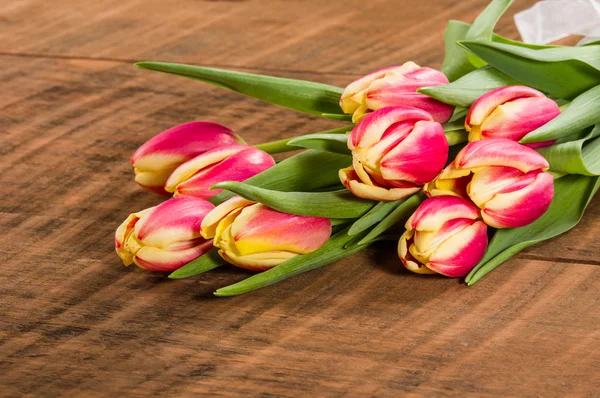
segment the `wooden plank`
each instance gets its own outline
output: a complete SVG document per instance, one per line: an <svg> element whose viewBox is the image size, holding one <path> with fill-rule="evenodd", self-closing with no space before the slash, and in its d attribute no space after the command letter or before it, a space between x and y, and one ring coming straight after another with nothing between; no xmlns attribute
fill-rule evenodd
<svg viewBox="0 0 600 398"><path fill-rule="evenodd" d="M0 31L0 52L133 60L156 60L213 65L256 67L271 69L349 73L366 73L379 68L411 60L424 65L438 67L443 57L442 35L448 19L456 19L471 22L487 4L487 0L457 1L453 0L419 1L380 0L376 1L351 0L322 2L312 1L206 1L188 0L178 1L176 6L160 0L108 0L81 3L75 0L61 0L50 2L32 1L15 3L4 7ZM518 38L512 19L512 14L533 4L536 0L525 0L512 7L498 25L498 31L512 38Z"/></svg>
<svg viewBox="0 0 600 398"><path fill-rule="evenodd" d="M44 2L32 0L0 5L0 51L18 56L0 55L0 197L1 311L0 346L0 383L3 396L191 396L199 394L237 396L360 395L389 396L593 396L600 382L598 291L599 284L597 219L600 203L595 200L580 227L561 237L530 249L468 289L455 280L409 274L399 265L393 244L380 244L328 267L242 297L218 300L210 295L216 289L251 275L229 266L190 280L170 281L164 275L124 268L112 250L113 230L128 213L162 201L133 184L129 156L145 139L175 124L198 119L214 120L232 127L252 143L332 128L338 123L302 115L181 78L137 70L124 60L146 57L166 60L231 65L241 69L343 85L356 75L399 60L412 59L424 64L439 65L441 22L449 18L472 19L484 1L396 2L182 1L178 9L159 1ZM508 18L503 18L500 33L515 37ZM328 37L318 44L312 38L323 31ZM244 46L233 39L244 37Z"/></svg>

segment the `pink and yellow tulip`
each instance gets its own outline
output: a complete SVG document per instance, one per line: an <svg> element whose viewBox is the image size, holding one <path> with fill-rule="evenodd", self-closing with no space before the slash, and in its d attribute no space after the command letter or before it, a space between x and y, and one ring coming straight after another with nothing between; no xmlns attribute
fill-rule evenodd
<svg viewBox="0 0 600 398"><path fill-rule="evenodd" d="M439 196L424 201L406 223L406 231L399 240L398 251L399 256L405 267L413 272L421 274L440 274L451 277L464 277L480 261L484 254L487 246L487 227L480 219L480 210L463 198L451 196Z"/></svg>
<svg viewBox="0 0 600 398"><path fill-rule="evenodd" d="M434 69L419 66L412 62L407 62L401 66L388 67L369 74L349 84L345 89L340 100L340 106L345 113L352 114L352 122L358 122L369 112L389 106L405 105L420 108L430 113L435 121L443 124L449 120L453 112L453 106L441 102L423 94L418 93L417 89L424 87L448 84L448 80L444 74Z"/></svg>
<svg viewBox="0 0 600 398"><path fill-rule="evenodd" d="M407 106L396 106L383 108L367 115L352 131L348 139L348 148L352 151L353 165L339 171L341 182L358 197L382 201L392 201L404 198L419 191L424 184L434 179L446 163L448 155L448 142L441 125L433 120L430 114L420 109Z"/></svg>
<svg viewBox="0 0 600 398"><path fill-rule="evenodd" d="M219 189L210 190L211 185L224 181L243 181L273 166L275 162L271 156L263 151L248 145L227 145L206 152L184 163L174 170L165 184L165 190L174 193L174 196L192 196L205 199L210 198L223 191Z"/></svg>
<svg viewBox="0 0 600 398"><path fill-rule="evenodd" d="M135 181L141 186L153 192L164 195L170 194L164 189L164 185L170 175L178 166L200 154L212 149L227 145L236 144L239 140L235 133L226 127L216 123L208 122L191 122L171 128L155 136L140 147L131 158L135 173Z"/></svg>
<svg viewBox="0 0 600 398"><path fill-rule="evenodd" d="M210 203L201 199L191 197L171 198L157 206L132 214L117 228L115 236L115 244L116 252L126 266L133 263L142 268L153 271L173 271L200 256L212 248L212 241L203 238L200 234L200 228L203 218L215 207Z"/></svg>
<svg viewBox="0 0 600 398"><path fill-rule="evenodd" d="M493 138L504 138L516 141L521 140L524 136L553 119L561 112L558 105L542 93L532 88L524 86L508 86L492 90L475 101L469 109L465 122L465 127L469 134L469 141ZM551 145L554 141L531 144L527 146L538 147Z"/></svg>
<svg viewBox="0 0 600 398"><path fill-rule="evenodd" d="M328 239L331 233L331 221L325 218L291 215L274 210L262 204L249 201L239 197L234 197L219 205L203 219L201 233L205 239L213 239L214 246L219 248L219 254L228 262L239 267L252 270L265 270L273 267L300 254L307 254L320 248Z"/></svg>
<svg viewBox="0 0 600 398"><path fill-rule="evenodd" d="M544 214L550 205L554 194L553 176L546 171L549 167L548 161L534 150L509 139L488 139L470 143L460 151L455 160L443 170L437 178L424 188L428 196L453 195L470 199L481 209L482 217L485 223L496 228L515 228L530 224Z"/></svg>

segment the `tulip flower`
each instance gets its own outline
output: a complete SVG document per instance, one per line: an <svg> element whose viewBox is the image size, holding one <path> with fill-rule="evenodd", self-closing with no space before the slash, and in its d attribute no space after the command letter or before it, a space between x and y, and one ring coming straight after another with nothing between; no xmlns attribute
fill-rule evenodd
<svg viewBox="0 0 600 398"><path fill-rule="evenodd" d="M424 201L406 223L406 232L401 236L398 247L399 256L405 267L413 272L421 274L440 274L451 277L464 277L480 261L484 254L487 246L487 227L480 219L479 209L463 198L451 196L438 196Z"/></svg>
<svg viewBox="0 0 600 398"><path fill-rule="evenodd" d="M434 179L446 163L448 155L448 142L441 125L433 120L430 114L420 109L406 106L396 106L381 109L371 113L358 123L348 138L348 147L352 151L353 163L350 167L340 170L339 175L342 183L358 197L381 201L392 201L404 198L419 191L424 184Z"/></svg>
<svg viewBox="0 0 600 398"><path fill-rule="evenodd" d="M556 103L537 90L524 86L508 86L492 90L475 101L469 109L465 122L465 127L469 134L469 141L493 138L504 138L516 141L521 140L524 136L553 119L561 112ZM534 147L551 145L554 141L548 141L527 145Z"/></svg>
<svg viewBox="0 0 600 398"><path fill-rule="evenodd" d="M430 113L435 121L442 123L448 122L453 113L453 106L443 103L428 96L417 92L418 88L441 85L450 83L442 72L429 68L420 66L412 62L407 62L401 66L388 67L369 74L349 84L343 92L340 101L340 106L345 113L353 114L352 118L353 122L357 122L370 112L389 106L405 105L420 108Z"/></svg>
<svg viewBox="0 0 600 398"><path fill-rule="evenodd" d="M249 201L239 197L234 197L219 205L203 219L201 234L206 239L213 239L214 246L219 248L219 254L228 262L239 267L254 270L266 270L300 254L307 254L320 248L328 239L331 233L331 221L325 218L291 215L274 210L262 204Z"/></svg>
<svg viewBox="0 0 600 398"><path fill-rule="evenodd" d="M551 203L554 193L553 176L546 171L550 167L545 158L533 149L507 139L488 139L470 143L461 150L453 162L444 169L437 178L425 187L425 193L429 196L450 195L461 196L474 202L481 210L483 221L490 226L497 228L515 228L530 224L544 214Z"/></svg>
<svg viewBox="0 0 600 398"><path fill-rule="evenodd" d="M209 189L212 185L224 181L234 181L241 182L275 165L273 158L265 152L254 147L246 145L227 145L206 152L184 163L174 170L165 184L165 191L174 193L174 196L191 196L208 199L223 191L222 189Z"/></svg>
<svg viewBox="0 0 600 398"><path fill-rule="evenodd" d="M142 268L153 271L173 271L200 256L212 248L212 241L203 238L200 234L200 228L202 220L214 207L211 203L201 199L191 197L171 198L157 206L131 214L118 228L115 235L115 244L116 252L126 266L133 263Z"/></svg>
<svg viewBox="0 0 600 398"><path fill-rule="evenodd" d="M232 131L226 127L215 123L207 122L191 122L171 128L153 137L139 148L130 159L135 171L135 181L141 186L153 192L164 195L170 194L164 189L164 185L171 173L184 162L211 149L238 143L239 137Z"/></svg>

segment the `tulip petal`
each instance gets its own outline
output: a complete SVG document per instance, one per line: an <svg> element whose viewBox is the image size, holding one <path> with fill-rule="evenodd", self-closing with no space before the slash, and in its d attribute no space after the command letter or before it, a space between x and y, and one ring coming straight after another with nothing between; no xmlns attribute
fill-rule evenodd
<svg viewBox="0 0 600 398"><path fill-rule="evenodd" d="M437 231L442 229L443 225L450 220L459 218L470 219L474 220L480 217L479 209L466 200L460 197L450 196L440 196L431 198L425 200L407 221L406 229L415 229L419 231Z"/></svg>
<svg viewBox="0 0 600 398"><path fill-rule="evenodd" d="M407 230L401 237L399 241L398 248L398 254L404 266L409 270L415 273L422 274L435 274L436 272L431 270L422 264L417 261L412 255L409 248L412 244L412 239L414 231L409 231Z"/></svg>
<svg viewBox="0 0 600 398"><path fill-rule="evenodd" d="M393 123L383 134L380 141L368 148L354 151L353 155L361 159L361 160L370 171L374 171L380 168L382 158L391 150L404 140L410 134L414 127L414 123L411 121L406 122Z"/></svg>
<svg viewBox="0 0 600 398"><path fill-rule="evenodd" d="M235 196L218 205L207 214L202 221L201 226L201 235L206 239L213 238L218 225L222 219L223 219L229 214L237 209L241 209L256 202L253 202L238 196Z"/></svg>
<svg viewBox="0 0 600 398"><path fill-rule="evenodd" d="M431 256L427 267L443 275L450 277L462 277L468 274L484 255L488 243L487 236L487 227L482 221L476 221L472 225L467 227L445 240Z"/></svg>
<svg viewBox="0 0 600 398"><path fill-rule="evenodd" d="M245 145L228 145L210 150L187 161L176 168L167 181L164 188L169 192L175 192L177 186L190 178L200 171L214 164L222 161L227 158L247 149L249 147Z"/></svg>
<svg viewBox="0 0 600 398"><path fill-rule="evenodd" d="M538 174L533 182L521 189L510 193L503 193L495 195L493 199L489 200L482 209L482 216L484 221L489 225L496 228L515 228L524 226L529 224L536 220L544 214L550 205L554 194L554 178L550 173L544 172Z"/></svg>
<svg viewBox="0 0 600 398"><path fill-rule="evenodd" d="M211 203L201 199L190 197L171 198L170 199L153 208L138 221L135 225L135 235L144 245L161 248L165 248L174 243L194 239L200 237L200 227L203 219L214 207Z"/></svg>
<svg viewBox="0 0 600 398"><path fill-rule="evenodd" d="M212 197L223 191L222 189L210 189L215 184L224 181L233 181L242 182L275 165L275 162L271 156L265 152L256 148L250 147L246 147L247 149L240 151L225 159L213 165L199 171L192 177L182 182L176 186L175 196L192 196L200 198L207 199Z"/></svg>
<svg viewBox="0 0 600 398"><path fill-rule="evenodd" d="M134 169L135 176L135 180L139 185L148 190L157 194L168 196L171 194L164 189L165 183L173 171L177 168L177 164L173 166L166 166L162 169L159 169L155 171L145 170L137 168ZM188 159L181 159L179 163L185 162ZM155 158L158 156L151 156Z"/></svg>
<svg viewBox="0 0 600 398"><path fill-rule="evenodd" d="M348 114L355 112L362 102L361 100L365 91L373 81L385 77L388 72L397 69L402 68L398 66L393 66L381 69L364 76L350 83L344 90L341 96L340 105L343 111ZM357 99L357 93L361 94Z"/></svg>
<svg viewBox="0 0 600 398"><path fill-rule="evenodd" d="M348 148L352 150L364 148L369 148L380 140L388 128L394 124L407 121L412 121L415 123L420 120L432 121L431 115L427 112L417 108L406 106L394 106L380 109L369 114L357 124L350 134L348 141Z"/></svg>
<svg viewBox="0 0 600 398"><path fill-rule="evenodd" d="M419 252L426 254L428 257L447 239L451 236L472 225L474 221L471 219L458 218L447 221L440 230L434 231L416 231L414 235L414 244Z"/></svg>
<svg viewBox="0 0 600 398"><path fill-rule="evenodd" d="M367 199L381 201L393 201L405 198L421 190L418 186L402 188L384 188L379 186L366 184L361 181L354 168L351 166L339 171L340 179L343 185L352 192L355 196Z"/></svg>
<svg viewBox="0 0 600 398"><path fill-rule="evenodd" d="M485 140L471 142L462 149L456 157L455 164L457 168L468 169L473 169L478 167L493 166L503 166L515 168L525 173L534 170L542 169L545 170L549 168L549 165L545 158L533 149L522 145L517 142L506 139L487 139Z"/></svg>
<svg viewBox="0 0 600 398"><path fill-rule="evenodd" d="M467 130L474 125L481 125L484 121L498 106L510 101L521 98L540 97L545 97L544 94L537 90L526 86L506 86L492 90L479 98L470 107L466 117L465 124Z"/></svg>
<svg viewBox="0 0 600 398"><path fill-rule="evenodd" d="M409 181L418 185L424 184L434 179L443 168L447 161L449 148L447 139L445 135L442 127L439 123L433 122L420 121L415 124L411 133L393 149L384 156L381 162L381 174L384 179L389 180L400 180Z"/></svg>
<svg viewBox="0 0 600 398"><path fill-rule="evenodd" d="M518 141L530 132L545 124L560 114L560 110L557 104L551 99L544 97L537 97L533 98L524 98L511 101L498 106L482 123L480 129L481 135L483 139L498 138L503 138Z"/></svg>
<svg viewBox="0 0 600 398"><path fill-rule="evenodd" d="M219 250L219 253L223 259L232 264L241 268L256 271L263 271L274 267L298 255L298 253L283 251L275 251L244 255L238 255L235 253L223 250Z"/></svg>
<svg viewBox="0 0 600 398"><path fill-rule="evenodd" d="M484 207L485 203L492 199L496 194L513 192L521 189L532 183L541 171L537 170L526 173L511 167L487 167L474 174L469 185L467 190L469 198L480 208Z"/></svg>
<svg viewBox="0 0 600 398"><path fill-rule="evenodd" d="M155 136L139 148L131 158L131 162L135 167L147 170L158 170L176 165L210 149L227 145L236 144L238 140L237 136L228 128L219 124L210 122L191 122L171 128Z"/></svg>
<svg viewBox="0 0 600 398"><path fill-rule="evenodd" d="M231 235L233 241L221 242L219 247L223 248L235 246L235 250L226 250L227 252L234 251L240 255L245 255L273 251L286 251L303 254L311 252L319 248L328 240L331 233L331 223L329 219L324 218L292 215L276 211L258 203L243 209L240 214L231 225Z"/></svg>
<svg viewBox="0 0 600 398"><path fill-rule="evenodd" d="M134 258L134 262L140 267L152 271L167 272L171 272L179 268L202 255L212 248L212 241L205 241L198 245L185 250L173 251L164 250L156 247L145 246L139 250Z"/></svg>

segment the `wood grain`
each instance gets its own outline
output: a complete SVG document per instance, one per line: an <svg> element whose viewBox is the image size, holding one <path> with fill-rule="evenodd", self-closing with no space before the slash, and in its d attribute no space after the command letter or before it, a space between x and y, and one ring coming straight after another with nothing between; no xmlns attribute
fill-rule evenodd
<svg viewBox="0 0 600 398"><path fill-rule="evenodd" d="M599 201L593 201L580 226L565 235L527 250L469 289L452 279L411 275L400 268L393 245L378 245L330 266L238 298L220 299L210 296L214 289L248 277L249 273L226 267L189 280L171 281L161 275L123 267L112 249L114 228L131 212L159 203L162 199L142 191L133 182L129 156L147 138L173 125L192 120L211 120L226 124L254 143L336 127L335 122L298 114L199 83L132 68L131 61L148 59L195 63L318 81L342 86L363 72L411 59L423 65L440 66L443 54L441 34L448 19L472 20L487 1L330 1L180 1L177 6L155 0L104 0L94 2L26 0L0 3L0 191L1 259L0 397L196 396L597 396L600 383L600 315L597 310L600 275ZM517 38L509 12L499 23L498 33ZM516 4L512 12L531 6L533 0Z"/></svg>

